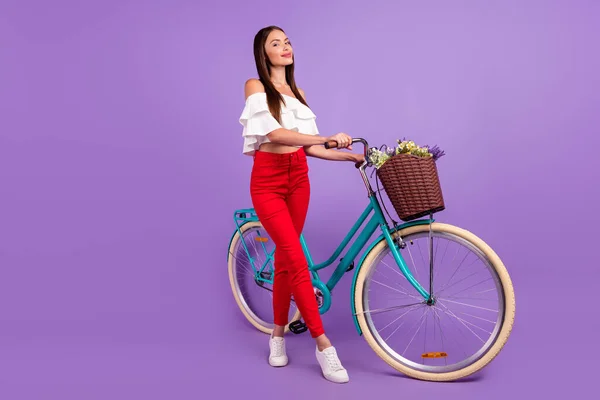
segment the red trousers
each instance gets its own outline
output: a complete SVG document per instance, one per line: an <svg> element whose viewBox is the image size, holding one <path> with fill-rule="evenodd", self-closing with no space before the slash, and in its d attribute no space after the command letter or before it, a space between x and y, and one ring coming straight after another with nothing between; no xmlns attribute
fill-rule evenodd
<svg viewBox="0 0 600 400"><path fill-rule="evenodd" d="M275 272L273 290L273 301L274 321L276 325L285 326L288 322L289 307L292 295L312 337L320 336L324 331L305 256L299 238L304 226L310 197L310 186L308 174L307 156L301 147L299 150L291 153L279 154L259 151L255 151L250 187L251 196L254 209L263 226L275 244Z"/></svg>

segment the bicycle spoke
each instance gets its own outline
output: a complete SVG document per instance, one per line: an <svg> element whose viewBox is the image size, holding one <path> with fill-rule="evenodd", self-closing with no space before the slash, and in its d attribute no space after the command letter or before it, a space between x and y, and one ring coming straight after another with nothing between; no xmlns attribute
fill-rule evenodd
<svg viewBox="0 0 600 400"><path fill-rule="evenodd" d="M437 312L438 308L434 308L434 314L437 316L438 320L438 324L440 331L442 335L442 350L445 351L444 348L444 339L447 336L443 334L443 331L441 325L441 318ZM466 358L468 355L461 345L458 342L454 336L450 336L462 351ZM447 365L447 361L445 358L446 362L446 366ZM464 333L463 336L464 338Z"/></svg>
<svg viewBox="0 0 600 400"><path fill-rule="evenodd" d="M499 300L495 299L482 298L472 297L459 297L449 296L447 297L442 297L445 299L455 299L453 300L460 299L464 299L482 301L489 301L496 302Z"/></svg>
<svg viewBox="0 0 600 400"><path fill-rule="evenodd" d="M420 325L419 326L417 330L411 339L411 340L407 346L402 354L403 356L406 351L414 339L414 338L420 329L421 325L422 327L422 322L426 313L428 307L425 307L424 311L420 318L409 328L408 332L411 332L414 326Z"/></svg>
<svg viewBox="0 0 600 400"><path fill-rule="evenodd" d="M383 328L382 331L404 316L414 310L418 309L418 307L413 307L405 313L400 316L390 323ZM387 341L399 330L399 328L403 326L406 321L404 321L384 340Z"/></svg>
<svg viewBox="0 0 600 400"><path fill-rule="evenodd" d="M448 285L449 285L453 278L464 262L464 261L468 256L470 254L468 251L463 259L454 271L447 283L444 287ZM452 262L453 265L454 263L454 261L459 252L460 248L458 248L454 258Z"/></svg>
<svg viewBox="0 0 600 400"><path fill-rule="evenodd" d="M475 298L471 297L445 297L441 299L444 300L450 300L448 299L457 300L465 300L471 302L481 302L479 301L487 302L487 304L493 303L494 304L498 302L498 299Z"/></svg>
<svg viewBox="0 0 600 400"><path fill-rule="evenodd" d="M250 240L255 251L255 254L259 255L257 254L259 254L258 250L256 246L256 240Z"/></svg>
<svg viewBox="0 0 600 400"><path fill-rule="evenodd" d="M497 297L495 298L483 297L483 294L486 293L493 291L496 291L497 289L496 287L489 289L488 289L481 291L472 293L469 297L467 294L461 296L457 296L462 292L458 292L451 295L445 296L442 297L444 298L455 299L465 299L482 300L497 301ZM492 279L494 278L489 278Z"/></svg>
<svg viewBox="0 0 600 400"><path fill-rule="evenodd" d="M248 272L247 270L244 270L239 272L241 273L239 274L249 276L253 278L255 277L255 274L253 273Z"/></svg>
<svg viewBox="0 0 600 400"><path fill-rule="evenodd" d="M444 312L448 315L456 319L457 320L474 335L483 343L485 343L485 341L478 335L465 324L462 319L461 319L452 313L452 311L448 309L447 311L445 310L441 310Z"/></svg>
<svg viewBox="0 0 600 400"><path fill-rule="evenodd" d="M412 253L410 250L410 245L407 244L406 249L408 250L410 258L412 262L413 266L413 268L417 276L417 280L420 280L417 269L416 264L413 257Z"/></svg>
<svg viewBox="0 0 600 400"><path fill-rule="evenodd" d="M383 271L378 271L376 272L386 278L386 280L392 280L394 279L390 279ZM397 286L402 289L406 289L400 282L396 282ZM392 271L396 272L393 268L388 266ZM398 274L402 276L404 275L397 271ZM403 292L406 293L408 296L408 292ZM386 266L388 265L384 263Z"/></svg>
<svg viewBox="0 0 600 400"><path fill-rule="evenodd" d="M479 282L464 289L463 289L460 291L452 294L452 296L455 296L471 288L479 285L493 279L494 278L490 277L484 280Z"/></svg>
<svg viewBox="0 0 600 400"><path fill-rule="evenodd" d="M406 295L412 298L416 298L418 299L420 297L413 295L411 295L398 289L394 288L390 286L375 280L372 280L372 282L374 282L380 285L388 288L395 291Z"/></svg>
<svg viewBox="0 0 600 400"><path fill-rule="evenodd" d="M485 329L480 326L466 320L457 316L454 312L449 309L447 310L452 313L452 317L453 316L460 321L470 325L482 331L491 335L493 333Z"/></svg>
<svg viewBox="0 0 600 400"><path fill-rule="evenodd" d="M242 268L240 270L241 273L247 274L251 276L255 276L255 273L253 269L251 269L251 266L247 265L242 264L244 263L240 263Z"/></svg>
<svg viewBox="0 0 600 400"><path fill-rule="evenodd" d="M443 261L447 252L450 242L448 239L445 239L446 243L446 247L444 251L443 255L440 261L440 265L443 265ZM443 269L441 268L437 268L437 270L435 274L434 275L434 280L435 282L436 278L441 270ZM438 240L438 245L439 243L439 238ZM433 259L437 259L437 256L436 258Z"/></svg>
<svg viewBox="0 0 600 400"><path fill-rule="evenodd" d="M480 317L464 312L460 311L455 311L458 313L470 316L471 317L477 319L494 324L494 326L497 322L498 321L494 321L490 320Z"/></svg>
<svg viewBox="0 0 600 400"><path fill-rule="evenodd" d="M396 273L401 276L404 280L408 282L407 278L405 276L401 271L399 268L394 268L389 265L386 263L382 261L383 264Z"/></svg>
<svg viewBox="0 0 600 400"><path fill-rule="evenodd" d="M404 308L412 307L414 306L424 304L422 303L412 303L412 304L396 306L393 306L385 308L372 310L366 310L362 312L356 313L355 314L355 315L364 314L374 314L392 311Z"/></svg>
<svg viewBox="0 0 600 400"><path fill-rule="evenodd" d="M490 335L493 333L479 326L468 321L457 316L453 313L454 316L462 322L469 325L473 327Z"/></svg>
<svg viewBox="0 0 600 400"><path fill-rule="evenodd" d="M413 336L412 337L409 343L402 354L404 355L405 353L413 342L415 340L414 339L420 330L423 325L423 324L426 319L427 314L428 316L429 311L429 307L426 307L422 317L421 318L421 322L417 330Z"/></svg>
<svg viewBox="0 0 600 400"><path fill-rule="evenodd" d="M464 339L468 341L468 338L460 327L456 324L455 319L449 318L449 315L440 308L437 309L441 311L441 312L445 312L443 313L448 316L448 320L452 322L452 324ZM450 337L451 337L458 346L462 348L462 347L458 342L455 337L451 335ZM465 350L463 348L463 353L464 353L467 358L468 356Z"/></svg>
<svg viewBox="0 0 600 400"><path fill-rule="evenodd" d="M446 290L469 278L480 273L481 273L481 271L477 271L460 280L456 282L449 286L444 286L439 290L438 295L442 293Z"/></svg>
<svg viewBox="0 0 600 400"><path fill-rule="evenodd" d="M389 286L385 286L388 287L408 296L410 294L404 290L405 288L401 286L395 287ZM386 280L386 282L389 278L384 274L380 271L378 271L379 274L383 276L384 280ZM373 280L373 281L382 285L387 285L383 283L377 280L378 281Z"/></svg>
<svg viewBox="0 0 600 400"><path fill-rule="evenodd" d="M253 277L257 276L256 275L256 273L254 269L250 264L248 261L242 260L244 262L240 262L240 263L242 267L241 273L245 273Z"/></svg>
<svg viewBox="0 0 600 400"><path fill-rule="evenodd" d="M476 292L474 294L486 293L487 292L494 291L496 290L495 286L494 288L487 289L482 291Z"/></svg>
<svg viewBox="0 0 600 400"><path fill-rule="evenodd" d="M445 298L444 297L443 301L457 304L462 305L469 307L483 310L487 311L496 312L496 313L499 311L483 307L476 306L465 303L453 301ZM438 303L443 304L441 300L438 299Z"/></svg>
<svg viewBox="0 0 600 400"><path fill-rule="evenodd" d="M230 251L229 254L236 260L236 264L238 262L244 262L250 265L249 261L246 260L246 258L241 258L237 256Z"/></svg>
<svg viewBox="0 0 600 400"><path fill-rule="evenodd" d="M427 333L428 319L429 318L426 318L425 325L425 331L423 341L423 354L427 353L426 352ZM428 312L429 314L429 309ZM425 360L424 363L425 365ZM435 339L434 340L435 342Z"/></svg>
<svg viewBox="0 0 600 400"><path fill-rule="evenodd" d="M450 240L446 239L445 238L446 242L446 248L444 252L444 255L442 257L442 262L443 260L444 259L448 249L450 242Z"/></svg>
<svg viewBox="0 0 600 400"><path fill-rule="evenodd" d="M248 267L252 268L250 261L245 258L241 258L235 255L230 252L230 253L232 256L236 261L236 263L242 263L242 266L246 267L250 266ZM251 271L254 272L253 268ZM251 269L245 268L249 270Z"/></svg>
<svg viewBox="0 0 600 400"><path fill-rule="evenodd" d="M448 288L452 287L468 278L469 277L475 275L473 274L481 273L482 271L478 271L478 272L472 274L467 277L460 280L449 286L447 286L450 283L448 282L447 284L444 288L444 290ZM469 267L476 263L478 261L482 261L478 258L477 257L469 266ZM483 271L484 272L485 272L485 270Z"/></svg>
<svg viewBox="0 0 600 400"><path fill-rule="evenodd" d="M419 308L415 306L408 306L409 310L405 312L382 328L382 330L384 330L390 326L395 322L402 318L411 312ZM398 328L394 331L395 332Z"/></svg>
<svg viewBox="0 0 600 400"><path fill-rule="evenodd" d="M444 335L441 327L441 323L438 321L439 317L437 314L437 311L435 307L433 309L433 320L434 338L434 342L435 344L435 340L436 326L439 327L440 333L441 346L442 352L445 352ZM447 359L445 356L444 359L445 365L447 365Z"/></svg>
<svg viewBox="0 0 600 400"><path fill-rule="evenodd" d="M393 293L389 293L391 294L386 294L386 299L390 301L398 301L398 302L402 301L413 300L414 302L415 299L405 295ZM373 289L370 288L368 291L369 293L372 292Z"/></svg>

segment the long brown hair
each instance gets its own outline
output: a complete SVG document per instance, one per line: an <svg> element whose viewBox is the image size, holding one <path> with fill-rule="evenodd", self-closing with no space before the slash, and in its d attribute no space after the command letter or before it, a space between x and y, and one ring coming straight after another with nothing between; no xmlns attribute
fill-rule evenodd
<svg viewBox="0 0 600 400"><path fill-rule="evenodd" d="M284 33L283 29L276 26L269 26L261 29L255 36L254 41L254 56L259 79L264 86L268 105L272 115L280 122L281 106L281 102L284 102L284 98L272 83L270 77L271 65L265 50L265 45L267 38L271 31L278 30ZM295 62L285 66L286 80L296 98L306 106L308 105L296 86L294 75L294 68ZM294 61L294 54L292 59Z"/></svg>

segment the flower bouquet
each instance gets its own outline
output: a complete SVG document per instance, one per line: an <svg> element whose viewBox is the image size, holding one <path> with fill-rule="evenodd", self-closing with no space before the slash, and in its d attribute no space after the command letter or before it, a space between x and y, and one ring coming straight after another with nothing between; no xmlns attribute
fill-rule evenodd
<svg viewBox="0 0 600 400"><path fill-rule="evenodd" d="M398 145L394 147L383 146L379 149L370 147L367 154L367 162L376 168L378 177L381 181L386 192L400 219L409 221L444 210L445 208L436 165L436 161L445 154L437 145L432 147L426 146L420 147L412 141L403 139L397 141Z"/></svg>

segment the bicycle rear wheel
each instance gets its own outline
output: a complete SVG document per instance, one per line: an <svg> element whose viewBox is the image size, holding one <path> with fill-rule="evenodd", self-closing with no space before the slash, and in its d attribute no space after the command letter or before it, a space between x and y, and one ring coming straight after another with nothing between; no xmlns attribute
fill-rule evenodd
<svg viewBox="0 0 600 400"><path fill-rule="evenodd" d="M465 230L448 224L432 223L430 236L429 225L413 226L398 232L406 246L400 251L414 277L428 291L433 294L433 302L426 302L406 279L397 265L385 240L378 243L367 255L357 277L354 299L358 322L369 345L384 361L397 370L414 378L433 381L451 381L473 374L493 360L505 344L512 329L515 313L515 300L513 286L507 271L497 254L479 238ZM428 261L433 255L433 267Z"/></svg>
<svg viewBox="0 0 600 400"><path fill-rule="evenodd" d="M229 246L228 263L229 280L235 300L243 314L250 323L260 331L270 334L274 328L273 319L273 309L272 284L274 273L274 258L268 261L269 254L273 254L275 246L260 222L247 222L241 226L240 231L235 233ZM300 319L300 314L293 299L290 305L289 318L290 323ZM289 324L285 327L286 333L289 329Z"/></svg>

